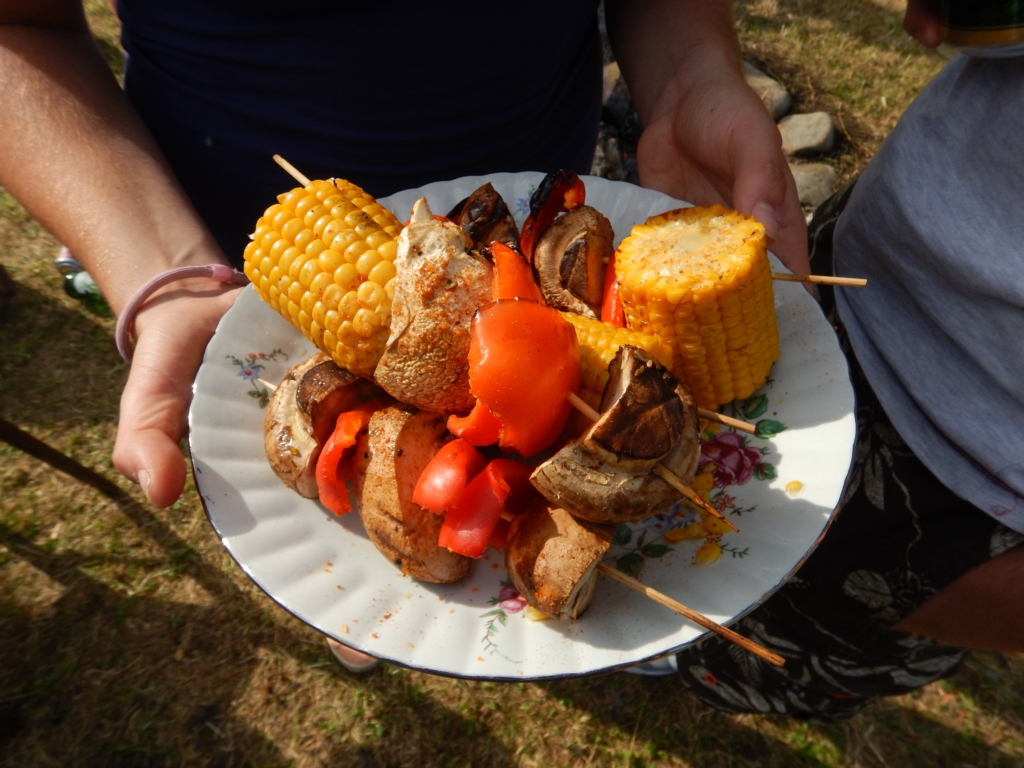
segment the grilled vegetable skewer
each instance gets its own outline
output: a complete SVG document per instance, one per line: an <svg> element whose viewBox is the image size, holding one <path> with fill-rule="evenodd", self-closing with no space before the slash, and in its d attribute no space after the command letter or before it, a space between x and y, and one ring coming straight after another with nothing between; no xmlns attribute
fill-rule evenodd
<svg viewBox="0 0 1024 768"><path fill-rule="evenodd" d="M703 510L709 514L720 519L730 527L734 532L738 532L737 528L715 508L709 504L670 470L660 464L655 465L652 471L656 473L665 481L678 491L688 500L697 505ZM571 394L569 399L573 407L593 421L597 421L602 415L577 396Z"/></svg>

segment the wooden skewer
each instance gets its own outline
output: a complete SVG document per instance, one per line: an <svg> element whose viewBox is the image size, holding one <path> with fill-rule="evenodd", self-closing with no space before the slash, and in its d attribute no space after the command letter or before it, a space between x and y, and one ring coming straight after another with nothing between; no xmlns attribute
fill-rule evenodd
<svg viewBox="0 0 1024 768"><path fill-rule="evenodd" d="M654 472L666 482L682 494L686 498L699 506L710 514L723 520L733 531L738 532L737 528L717 510L711 506L691 488L682 482L680 478L668 469L659 463L654 467ZM574 393L569 393L569 399L571 404L595 422L601 415ZM258 382L266 387L273 393L276 389L276 385L258 377Z"/></svg>
<svg viewBox="0 0 1024 768"><path fill-rule="evenodd" d="M774 665L783 666L784 659L761 646L695 611L603 562L598 562L597 568L611 578L642 594L699 625L721 636ZM659 463L654 471L685 497L712 515L721 519L735 531L739 530L715 509L709 505L677 476ZM699 409L699 415L703 418L751 433L757 432L755 426L705 409ZM597 420L601 415L573 393L569 393L569 402L592 420ZM274 155L274 160L300 183L305 187L310 181L280 155ZM259 377L258 382L273 392L277 386ZM501 517L508 521L515 516L505 511Z"/></svg>
<svg viewBox="0 0 1024 768"><path fill-rule="evenodd" d="M709 504L672 472L659 463L654 470L662 479L678 491L686 498L713 516L723 520L733 531L738 532L737 528L717 510ZM304 186L310 183L308 179L285 159L279 155L274 154L274 159L278 164ZM569 399L572 405L586 415L594 422L601 415L573 393L569 393ZM707 411L709 419L726 423L720 415ZM753 433L755 428L751 425L745 425L744 430ZM737 420L736 424L746 424ZM269 387L270 385L259 380Z"/></svg>
<svg viewBox="0 0 1024 768"><path fill-rule="evenodd" d="M718 624L697 612L603 562L598 562L597 567L601 572L652 599L699 625L716 633L774 665L781 667L784 663L784 659L731 630ZM258 382L268 388L271 392L276 391L277 386L259 377ZM514 519L514 515L507 511L502 513L501 518L509 522ZM666 470L671 477L678 481L674 475Z"/></svg>
<svg viewBox="0 0 1024 768"><path fill-rule="evenodd" d="M783 658L737 633L709 619L702 614L686 606L620 571L604 561L598 561L596 568L611 578L638 592L681 615L693 622L723 637L776 666L783 666L784 662ZM508 523L515 519L515 515L507 511L503 511L500 517Z"/></svg>
<svg viewBox="0 0 1024 768"><path fill-rule="evenodd" d="M791 283L814 283L825 286L866 286L868 281L857 278L839 278L826 274L791 274L787 272L771 272L772 280L779 280ZM279 155L273 155L273 161L287 171L291 177L304 186L309 183L309 179L304 176L300 170Z"/></svg>
<svg viewBox="0 0 1024 768"><path fill-rule="evenodd" d="M310 183L310 179L306 177L289 162L278 154L274 154L273 157L274 161L293 177L297 181L304 187Z"/></svg>
<svg viewBox="0 0 1024 768"><path fill-rule="evenodd" d="M786 273L780 273L772 272L772 278L779 281L811 283L826 285L836 285L854 287L863 287L867 285L867 280L862 278L841 277L825 275L801 275Z"/></svg>
<svg viewBox="0 0 1024 768"><path fill-rule="evenodd" d="M720 414L714 411L702 408L698 408L698 413L701 418L731 427L735 429L756 435L757 431L756 426L747 422Z"/></svg>
<svg viewBox="0 0 1024 768"><path fill-rule="evenodd" d="M739 532L737 528L716 509L706 502L698 493L688 486L676 475L660 463L659 463L654 466L654 472L666 482L681 493L684 497L711 515L720 519L734 531ZM594 409L577 395L570 392L568 396L569 402L578 410L593 421L599 420L601 414Z"/></svg>
<svg viewBox="0 0 1024 768"><path fill-rule="evenodd" d="M779 668L785 664L783 658L743 636L709 619L698 612L693 610L622 572L605 562L598 562L597 569L609 577L667 607L698 625L710 630Z"/></svg>

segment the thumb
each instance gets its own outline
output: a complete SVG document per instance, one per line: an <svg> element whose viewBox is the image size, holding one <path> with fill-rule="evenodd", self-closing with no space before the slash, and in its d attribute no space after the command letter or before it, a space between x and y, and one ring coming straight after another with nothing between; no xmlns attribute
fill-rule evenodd
<svg viewBox="0 0 1024 768"><path fill-rule="evenodd" d="M807 274L811 271L808 258L806 221L800 202L795 182L781 149L781 139L776 127L769 123L771 130L745 130L740 141L734 143L732 153L735 178L733 189L733 205L739 211L754 218L764 225L770 248L791 271L798 274Z"/></svg>
<svg viewBox="0 0 1024 768"><path fill-rule="evenodd" d="M146 361L145 350L137 354L121 399L119 424L113 456L114 464L121 473L138 483L151 503L162 508L174 503L183 491L186 475L186 465L178 444L185 430L185 422L190 394L189 382L176 382L173 378L159 373Z"/></svg>
<svg viewBox="0 0 1024 768"><path fill-rule="evenodd" d="M121 398L119 426L113 456L115 466L128 478L139 482L151 503L158 507L166 507L178 499L184 487L186 476L186 464L178 443L187 431L187 413L192 395L192 383L202 360L206 344L212 335L217 322L238 294L238 289L216 296L156 300L147 305L144 327L139 333L131 369Z"/></svg>

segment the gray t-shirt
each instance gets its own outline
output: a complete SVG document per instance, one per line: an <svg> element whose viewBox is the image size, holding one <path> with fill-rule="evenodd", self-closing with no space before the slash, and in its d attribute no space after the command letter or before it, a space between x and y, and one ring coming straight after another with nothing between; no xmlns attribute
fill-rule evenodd
<svg viewBox="0 0 1024 768"><path fill-rule="evenodd" d="M986 58L957 55L910 107L858 181L835 232L836 274L869 278L868 288L837 290L839 312L859 360L889 418L915 454L950 490L1017 531L1024 532L1024 57Z"/></svg>

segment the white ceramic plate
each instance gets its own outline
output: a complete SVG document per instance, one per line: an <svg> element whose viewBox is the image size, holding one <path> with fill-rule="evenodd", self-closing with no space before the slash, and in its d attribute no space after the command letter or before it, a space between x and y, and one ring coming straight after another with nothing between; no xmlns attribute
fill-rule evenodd
<svg viewBox="0 0 1024 768"><path fill-rule="evenodd" d="M257 378L276 382L315 348L248 288L221 321L196 378L190 416L190 441L195 479L212 525L239 566L276 602L302 620L346 644L392 662L445 675L500 680L540 679L579 675L628 666L696 642L705 632L662 606L602 576L591 608L576 622L534 621L508 581L501 554L491 550L473 565L468 576L455 585L430 585L403 576L370 544L356 512L339 518L284 487L269 468L263 449L263 401L268 394ZM726 429L715 435L707 454L716 460L703 468L704 481L717 480L710 497L742 531L721 537L721 557L706 566L692 564L701 541L677 541L659 536L688 522L687 513L673 519L668 514L619 530L611 560L640 573L641 580L718 622L728 624L758 605L783 584L814 548L831 519L850 466L855 425L847 366L828 321L800 284L776 282L775 291L782 355L764 389L736 409L754 421L767 419L786 428L769 439L744 438ZM543 174L523 173L464 178L399 193L382 201L404 221L417 197L426 196L434 212L442 213L489 180L523 222L529 197ZM647 215L686 205L665 195L618 182L586 176L587 201L610 218L618 240Z"/></svg>

